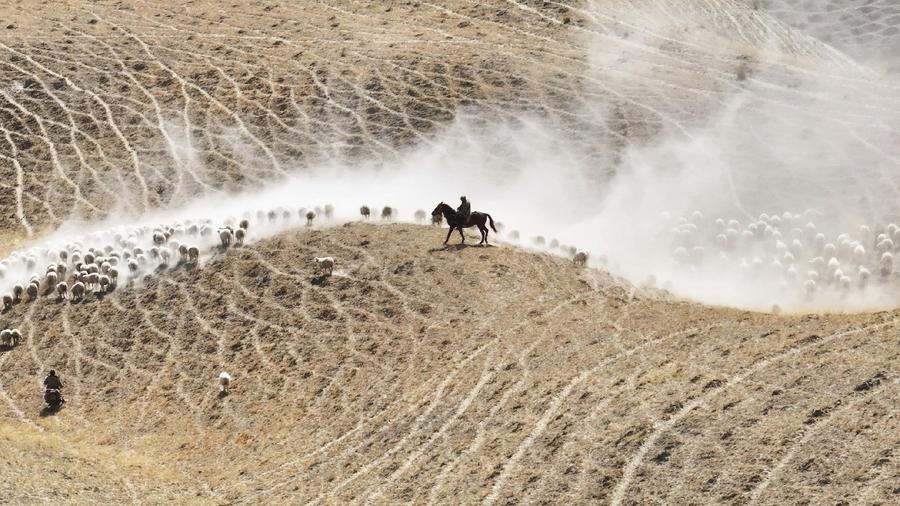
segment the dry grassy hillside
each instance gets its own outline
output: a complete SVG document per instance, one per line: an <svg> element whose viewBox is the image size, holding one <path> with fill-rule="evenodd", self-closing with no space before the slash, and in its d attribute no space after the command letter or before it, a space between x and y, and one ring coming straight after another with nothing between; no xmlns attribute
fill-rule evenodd
<svg viewBox="0 0 900 506"><path fill-rule="evenodd" d="M49 499L85 503L165 502L232 503L552 503L885 504L897 502L898 386L897 314L783 317L704 307L636 291L598 271L577 269L567 261L506 246L438 248L444 233L421 226L352 224L332 229L294 231L222 254L195 270L183 268L81 304L60 304L50 299L19 306L0 321L23 329L24 343L0 354L0 473L0 503L34 503ZM62 372L69 402L57 416L40 417L39 383L44 370L54 367ZM324 253L339 259L334 278L317 279L310 258ZM223 368L236 378L232 394L218 399L216 377Z"/></svg>
<svg viewBox="0 0 900 506"><path fill-rule="evenodd" d="M540 120L579 149L600 180L607 178L625 145L662 131L682 137L751 84L763 90L747 109L776 122L786 114L812 114L811 120L832 122L875 145L882 135L855 111L832 111L823 119L802 106L810 97L796 82L831 76L817 65L847 63L816 40L792 31L753 6L731 0L668 2L648 0L577 2L508 1L273 2L153 1L45 2L14 0L0 4L0 224L26 237L74 218L100 219L114 212L138 215L151 208L184 204L197 195L244 189L322 164L396 160L411 146L426 146L454 120L472 114L496 123L468 125L474 137L501 124L520 125ZM893 107L893 89L863 75L872 92L871 107ZM501 168L508 156L496 149L485 163ZM759 61L763 49L784 53L784 61ZM834 85L850 94L858 93L851 79Z"/></svg>

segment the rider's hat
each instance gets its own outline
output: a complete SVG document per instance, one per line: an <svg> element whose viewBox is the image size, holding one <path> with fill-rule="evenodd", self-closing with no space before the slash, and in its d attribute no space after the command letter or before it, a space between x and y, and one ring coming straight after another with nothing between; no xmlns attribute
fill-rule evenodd
<svg viewBox="0 0 900 506"><path fill-rule="evenodd" d="M462 200L466 200L466 196L461 196L460 199Z"/></svg>
<svg viewBox="0 0 900 506"><path fill-rule="evenodd" d="M53 369L52 368L49 372L49 375L54 376L56 375L56 371Z"/></svg>

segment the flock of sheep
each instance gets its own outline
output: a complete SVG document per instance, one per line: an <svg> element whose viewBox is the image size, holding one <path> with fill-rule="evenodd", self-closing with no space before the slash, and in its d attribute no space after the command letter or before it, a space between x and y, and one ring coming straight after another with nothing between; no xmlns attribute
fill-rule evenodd
<svg viewBox="0 0 900 506"><path fill-rule="evenodd" d="M845 232L831 238L813 223L816 213L810 210L803 213L762 214L756 219L745 221L721 218L708 219L698 210L689 215L675 218L665 213L661 216L667 226L664 232L673 245L671 258L676 268L687 270L723 268L722 272L738 272L748 278L772 277L777 280L779 290L800 293L809 300L824 293L844 297L854 291L867 290L874 282L883 285L895 280L895 256L900 250L900 226L892 223L881 227L860 226L855 232Z"/></svg>

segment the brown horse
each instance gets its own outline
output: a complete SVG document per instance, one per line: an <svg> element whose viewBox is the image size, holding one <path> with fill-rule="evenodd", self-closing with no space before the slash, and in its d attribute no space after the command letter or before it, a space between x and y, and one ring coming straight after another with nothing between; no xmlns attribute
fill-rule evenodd
<svg viewBox="0 0 900 506"><path fill-rule="evenodd" d="M450 227L446 238L443 244L447 244L451 235L454 230L458 230L462 240L461 244L465 243L465 237L462 229L477 226L481 234L481 240L478 245L488 244L488 237L489 231L485 224L489 222L491 230L497 232L492 218L488 213L472 212L466 222L462 223L453 208L441 201L432 212L433 217L443 215Z"/></svg>

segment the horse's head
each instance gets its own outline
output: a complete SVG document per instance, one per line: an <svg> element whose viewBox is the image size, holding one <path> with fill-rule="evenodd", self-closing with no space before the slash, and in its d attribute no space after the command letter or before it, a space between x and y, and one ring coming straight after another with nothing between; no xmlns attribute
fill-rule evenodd
<svg viewBox="0 0 900 506"><path fill-rule="evenodd" d="M440 202L431 213L432 216L440 215L444 212L442 211L448 206L444 202Z"/></svg>

